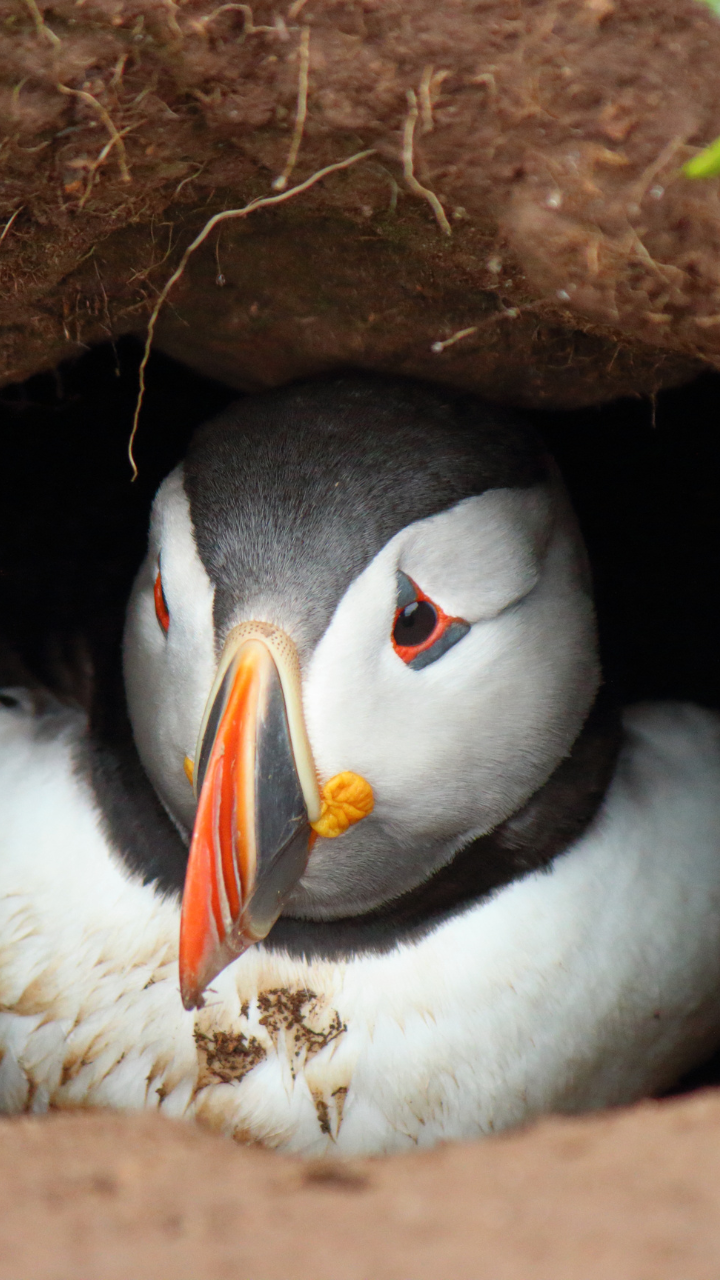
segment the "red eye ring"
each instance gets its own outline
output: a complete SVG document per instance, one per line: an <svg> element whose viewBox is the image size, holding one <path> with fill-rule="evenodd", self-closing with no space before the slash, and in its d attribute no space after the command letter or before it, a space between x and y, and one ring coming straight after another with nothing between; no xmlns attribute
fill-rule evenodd
<svg viewBox="0 0 720 1280"><path fill-rule="evenodd" d="M154 597L156 616L159 624L164 633L167 634L170 623L170 617L168 608L163 589L161 574L159 568L154 585Z"/></svg>
<svg viewBox="0 0 720 1280"><path fill-rule="evenodd" d="M420 655L433 648L453 624L460 624L465 631L468 627L464 620L449 616L411 579L407 578L414 591L414 601L410 603L415 606L427 606L435 615L434 625L419 643L411 644L402 644L397 637L402 631L402 619L412 605L398 606L395 613L391 637L394 650L406 665L410 665ZM428 616L427 626L432 624Z"/></svg>

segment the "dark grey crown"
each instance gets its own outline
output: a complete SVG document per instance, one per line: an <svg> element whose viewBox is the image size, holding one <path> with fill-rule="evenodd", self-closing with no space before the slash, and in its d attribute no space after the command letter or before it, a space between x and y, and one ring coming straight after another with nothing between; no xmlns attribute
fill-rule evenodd
<svg viewBox="0 0 720 1280"><path fill-rule="evenodd" d="M472 396L404 380L355 374L300 384L239 401L196 433L184 465L184 476L199 553L215 588L215 624L218 635L257 598L282 600L285 614L296 622L295 637L302 657L314 648L348 585L398 530L492 487L527 487L547 475L543 444L520 416L491 406Z"/></svg>

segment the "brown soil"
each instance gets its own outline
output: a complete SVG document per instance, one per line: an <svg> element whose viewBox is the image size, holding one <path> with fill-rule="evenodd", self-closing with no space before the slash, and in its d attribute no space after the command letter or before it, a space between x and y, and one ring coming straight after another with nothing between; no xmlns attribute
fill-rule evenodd
<svg viewBox="0 0 720 1280"><path fill-rule="evenodd" d="M240 386L261 386L342 363L420 373L521 403L577 404L679 380L720 355L720 180L689 182L679 166L720 131L720 22L695 0L412 0L316 0L279 6L262 0L253 8L186 0L2 0L0 11L0 115L3 179L0 191L0 377L15 380L112 333L144 328L150 306L183 248L211 213L269 193L291 150L303 43L309 41L308 115L291 183L367 146L375 155L280 207L227 226L198 253L160 320L158 343L188 362ZM416 176L440 201L452 233L446 236L428 200L408 183L402 157L413 93L418 110L413 143ZM475 331L439 352L430 347L467 328Z"/></svg>
<svg viewBox="0 0 720 1280"><path fill-rule="evenodd" d="M653 1103L596 1118L548 1120L527 1131L476 1144L381 1160L310 1164L250 1149L159 1118L94 1114L0 1121L0 1194L3 1216L0 1280L254 1280L493 1280L717 1280L720 1251L720 1093L705 1093L680 1101Z"/></svg>

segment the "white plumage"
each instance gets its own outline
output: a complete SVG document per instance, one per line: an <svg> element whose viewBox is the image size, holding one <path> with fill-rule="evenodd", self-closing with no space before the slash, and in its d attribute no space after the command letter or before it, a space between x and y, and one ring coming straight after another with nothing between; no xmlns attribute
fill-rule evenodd
<svg viewBox="0 0 720 1280"><path fill-rule="evenodd" d="M551 1110L576 1111L627 1102L668 1086L720 1043L720 717L689 705L645 705L626 712L624 744L600 808L609 735L583 755L600 677L585 551L560 480L522 427L450 403L444 393L358 379L249 400L205 432L156 497L147 554L130 599L124 645L125 687L134 741L118 741L136 771L130 787L118 763L111 808L87 751L92 731L81 713L18 689L0 698L0 1108L7 1112L81 1106L144 1108L200 1120L237 1138L308 1155L388 1152L497 1131ZM299 751L313 788L350 773L375 800L343 836L310 838L308 794L300 784ZM280 677L268 636L273 627L293 660ZM287 727L290 689L302 731ZM182 913L178 894L194 825ZM202 723L192 790L186 775ZM151 804L134 808L133 787L144 787ZM227 965L228 957L257 937L268 937ZM220 652L231 655L212 694Z"/></svg>
<svg viewBox="0 0 720 1280"><path fill-rule="evenodd" d="M413 944L346 962L301 962L254 947L215 980L204 1010L189 1014L180 1005L177 975L178 905L134 881L105 842L91 795L73 770L73 746L86 727L78 714L58 709L35 714L26 694L19 706L0 710L0 793L5 814L0 852L0 1104L6 1112L76 1106L147 1107L200 1120L231 1135L306 1154L392 1151L495 1131L549 1110L573 1111L625 1102L664 1087L720 1038L720 724L715 715L682 705L638 707L626 716L629 738L602 811L581 840L545 870L522 879Z"/></svg>

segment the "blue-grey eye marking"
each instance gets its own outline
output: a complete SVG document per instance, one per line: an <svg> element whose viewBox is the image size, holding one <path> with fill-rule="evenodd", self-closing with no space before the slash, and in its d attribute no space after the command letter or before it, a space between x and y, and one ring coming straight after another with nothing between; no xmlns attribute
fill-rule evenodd
<svg viewBox="0 0 720 1280"><path fill-rule="evenodd" d="M419 652L407 665L414 670L419 670L437 660L464 637L470 629L469 624L461 621L453 621L433 645L428 648Z"/></svg>
<svg viewBox="0 0 720 1280"><path fill-rule="evenodd" d="M430 600L419 600L415 586L405 573L397 571L396 616L393 632L394 644L401 648L412 648L428 639L437 625L437 610ZM438 659L466 635L470 628L468 624L460 619L451 620L434 643L427 648L421 650L405 664L414 670L420 670Z"/></svg>
<svg viewBox="0 0 720 1280"><path fill-rule="evenodd" d="M397 580L396 608L402 610L415 601L417 597L415 588L408 576L401 571L397 571Z"/></svg>

